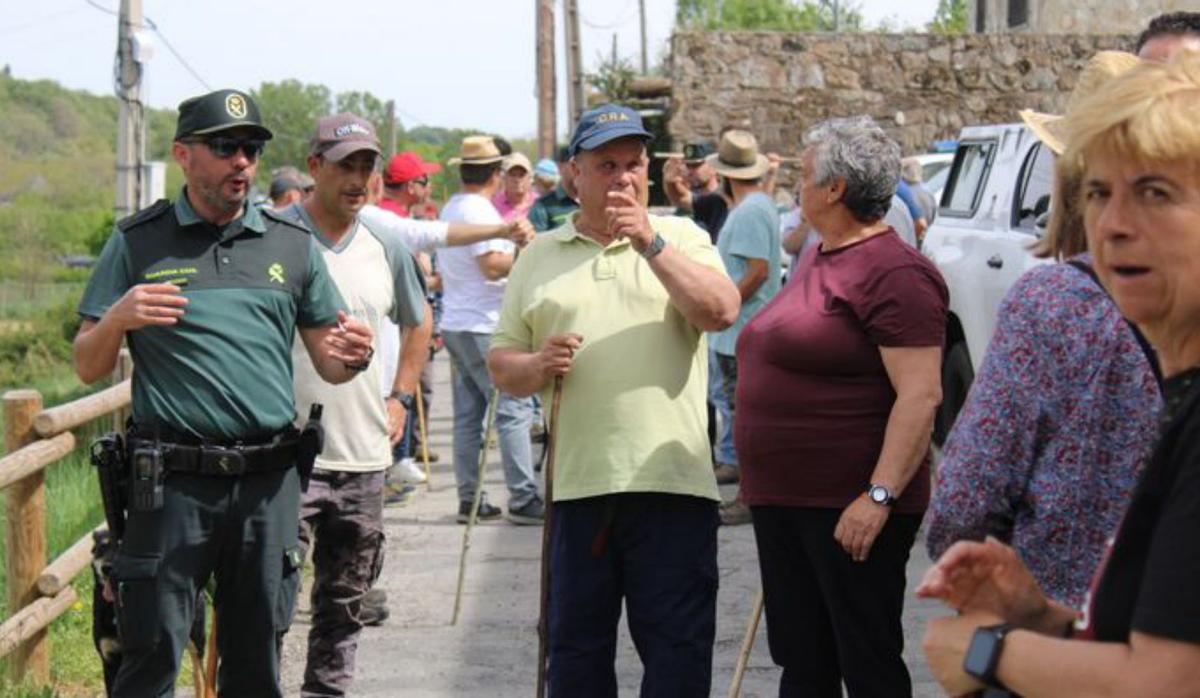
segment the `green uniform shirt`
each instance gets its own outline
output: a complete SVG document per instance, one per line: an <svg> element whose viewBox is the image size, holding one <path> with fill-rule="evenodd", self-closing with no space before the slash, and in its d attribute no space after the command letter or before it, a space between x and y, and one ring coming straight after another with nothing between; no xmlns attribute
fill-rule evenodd
<svg viewBox="0 0 1200 698"><path fill-rule="evenodd" d="M127 335L135 367L132 399L134 421L144 427L162 426L201 438L230 440L267 435L288 426L295 416L291 346L296 327L318 327L336 324L336 312L345 306L308 231L272 212L248 205L243 216L221 228L199 218L187 200L186 188L173 205L165 199L118 223L99 258L78 310L84 318L99 319L134 284L171 283L180 286L189 301L179 322L172 326L148 326Z"/></svg>
<svg viewBox="0 0 1200 698"><path fill-rule="evenodd" d="M568 195L562 185L557 185L555 189L536 200L528 214L528 219L536 232L546 232L557 228L565 224L570 216L579 208L578 203Z"/></svg>
<svg viewBox="0 0 1200 698"><path fill-rule="evenodd" d="M565 226L549 234L537 236L518 258L511 273L492 347L536 351L551 334L574 332L584 337L571 371L565 376L557 444L554 501L630 492L661 492L719 499L712 464L706 419L707 353L704 333L687 321L671 301L668 292L648 264L625 239L604 247L578 232L569 218ZM650 216L651 227L679 252L694 261L725 273L719 258L708 236L689 219ZM550 409L550 389L543 394L543 404Z"/></svg>

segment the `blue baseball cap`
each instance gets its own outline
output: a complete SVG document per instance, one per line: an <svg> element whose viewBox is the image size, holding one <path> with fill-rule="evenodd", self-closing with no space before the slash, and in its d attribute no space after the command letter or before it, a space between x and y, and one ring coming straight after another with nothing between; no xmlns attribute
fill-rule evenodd
<svg viewBox="0 0 1200 698"><path fill-rule="evenodd" d="M555 162L548 158L544 158L535 163L533 174L537 177L556 180L560 177L557 166Z"/></svg>
<svg viewBox="0 0 1200 698"><path fill-rule="evenodd" d="M653 135L644 128L640 115L633 109L613 104L607 104L588 111L581 115L569 147L569 155L573 157L583 150L592 150L610 141L624 137L637 137L647 140L653 139Z"/></svg>

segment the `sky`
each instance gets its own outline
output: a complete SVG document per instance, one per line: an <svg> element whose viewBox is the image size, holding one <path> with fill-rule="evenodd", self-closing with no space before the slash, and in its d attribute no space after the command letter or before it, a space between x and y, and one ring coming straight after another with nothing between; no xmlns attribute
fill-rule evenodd
<svg viewBox="0 0 1200 698"><path fill-rule="evenodd" d="M143 100L154 107L173 107L187 97L226 87L245 89L290 78L327 85L334 93L358 89L395 102L403 126L429 125L478 129L511 137L530 137L536 132L535 35L535 0L345 0L333 3L302 0L143 0L144 14L159 30L148 35L155 48L144 69ZM52 79L69 88L111 95L119 0L1 0L0 5L0 65L7 64L18 79ZM584 70L592 70L611 53L613 33L617 35L619 56L640 64L638 0L579 0ZM858 4L869 26L920 27L933 16L937 0L861 0ZM650 62L665 54L675 13L675 0L645 0ZM556 1L556 25L559 131L566 130L566 93L561 4Z"/></svg>

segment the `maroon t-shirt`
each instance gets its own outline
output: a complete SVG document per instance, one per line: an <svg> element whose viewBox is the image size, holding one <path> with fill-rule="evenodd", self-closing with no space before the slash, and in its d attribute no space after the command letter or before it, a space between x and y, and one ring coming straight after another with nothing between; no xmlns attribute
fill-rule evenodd
<svg viewBox="0 0 1200 698"><path fill-rule="evenodd" d="M742 471L741 496L747 504L843 508L865 491L881 450L887 423L896 396L882 362L879 347L940 347L944 344L948 290L934 265L905 242L892 230L825 253L816 245L801 256L795 276L742 330L737 345L738 373L734 440ZM926 509L930 491L928 455L894 506L897 512L918 513Z"/></svg>

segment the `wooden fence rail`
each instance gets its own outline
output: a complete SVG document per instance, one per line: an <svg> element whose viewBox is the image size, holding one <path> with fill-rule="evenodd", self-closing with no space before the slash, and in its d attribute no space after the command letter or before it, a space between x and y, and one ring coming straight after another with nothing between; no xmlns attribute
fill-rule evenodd
<svg viewBox="0 0 1200 698"><path fill-rule="evenodd" d="M113 424L119 425L130 403L129 359L123 350L114 386L78 400L44 410L41 394L33 390L10 390L3 394L5 454L0 460L0 487L6 495L6 558L8 607L12 615L0 625L0 657L11 656L10 673L14 683L27 678L40 685L50 683L47 629L51 622L71 608L78 598L70 582L92 561L92 532L82 537L54 561L47 564L45 469L76 450L77 442L70 430L108 414L114 414Z"/></svg>

